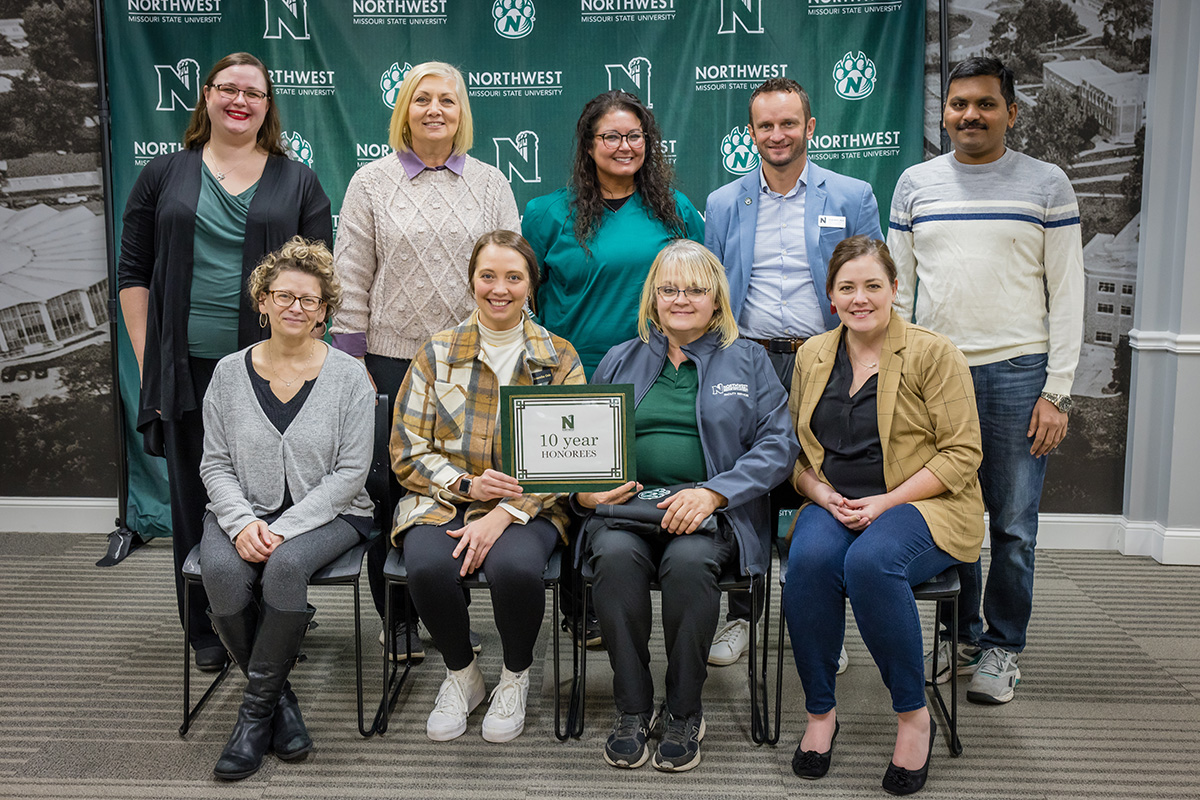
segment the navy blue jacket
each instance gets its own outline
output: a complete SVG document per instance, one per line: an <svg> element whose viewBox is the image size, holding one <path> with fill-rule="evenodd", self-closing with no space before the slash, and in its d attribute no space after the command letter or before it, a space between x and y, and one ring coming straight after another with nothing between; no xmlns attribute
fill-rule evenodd
<svg viewBox="0 0 1200 800"><path fill-rule="evenodd" d="M718 334L711 331L682 349L697 366L699 385L696 403L696 414L708 478L701 485L723 495L728 501L726 512L738 544L741 574L764 575L768 561L773 533L766 493L788 477L800 451L787 406L787 396L762 346L742 339L723 349ZM634 338L610 349L589 381L593 384L633 383L636 407L662 372L669 348L666 338L652 327L649 344Z"/></svg>

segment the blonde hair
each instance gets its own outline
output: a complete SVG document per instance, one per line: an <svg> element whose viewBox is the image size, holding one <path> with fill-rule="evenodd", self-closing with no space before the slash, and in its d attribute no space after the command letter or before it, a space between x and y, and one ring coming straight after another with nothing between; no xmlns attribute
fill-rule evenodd
<svg viewBox="0 0 1200 800"><path fill-rule="evenodd" d="M473 146L473 118L471 113L466 85L461 72L449 63L431 61L416 65L407 72L399 88L389 127L389 145L398 152L410 152L412 148L412 137L409 121L409 106L418 85L424 77L433 76L453 81L460 109L459 123L453 141L453 155L465 155Z"/></svg>
<svg viewBox="0 0 1200 800"><path fill-rule="evenodd" d="M662 333L662 327L658 314L656 299L656 289L660 275L665 267L673 265L679 272L683 288L693 286L709 289L713 296L714 312L708 326L708 331L719 331L721 347L729 347L738 337L738 326L730 307L730 289L723 266L709 250L699 243L686 239L677 239L662 249L655 258L643 287L639 309L638 328L640 339L649 342L651 324Z"/></svg>
<svg viewBox="0 0 1200 800"><path fill-rule="evenodd" d="M267 254L251 274L248 280L248 294L253 305L261 301L271 285L283 271L295 271L316 277L320 284L322 298L326 305L326 321L336 313L342 303L342 286L334 268L333 257L327 246L321 240L307 240L297 234L274 252Z"/></svg>

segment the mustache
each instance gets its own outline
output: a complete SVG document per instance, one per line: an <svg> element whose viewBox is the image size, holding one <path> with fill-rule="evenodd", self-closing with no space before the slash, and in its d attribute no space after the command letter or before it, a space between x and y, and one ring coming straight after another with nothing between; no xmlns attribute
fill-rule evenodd
<svg viewBox="0 0 1200 800"><path fill-rule="evenodd" d="M978 121L970 121L972 122L963 123L957 126L957 130L967 130L971 129L986 130L988 129L985 123Z"/></svg>

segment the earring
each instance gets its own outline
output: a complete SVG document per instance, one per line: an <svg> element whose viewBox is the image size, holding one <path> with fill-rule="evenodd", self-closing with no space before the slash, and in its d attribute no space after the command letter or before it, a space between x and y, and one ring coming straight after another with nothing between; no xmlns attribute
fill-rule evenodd
<svg viewBox="0 0 1200 800"><path fill-rule="evenodd" d="M259 322L261 328L265 329L268 324L268 316L264 313L260 313Z"/></svg>
<svg viewBox="0 0 1200 800"><path fill-rule="evenodd" d="M830 305L830 313L834 315L836 315L837 312L835 304L831 302Z"/></svg>

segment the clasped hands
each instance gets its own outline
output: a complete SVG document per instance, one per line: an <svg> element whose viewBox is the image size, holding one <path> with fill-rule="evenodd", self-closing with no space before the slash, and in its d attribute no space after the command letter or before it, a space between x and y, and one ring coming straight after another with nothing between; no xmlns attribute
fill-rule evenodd
<svg viewBox="0 0 1200 800"><path fill-rule="evenodd" d="M233 540L234 546L238 553L245 561L253 563L261 563L266 561L274 550L284 541L283 537L273 533L269 530L268 523L260 519L256 519L244 527Z"/></svg>
<svg viewBox="0 0 1200 800"><path fill-rule="evenodd" d="M834 518L838 522L850 530L862 531L874 520L895 504L890 499L888 494L876 495L855 499L848 499L828 486L829 491L820 503Z"/></svg>
<svg viewBox="0 0 1200 800"><path fill-rule="evenodd" d="M727 498L712 490L700 486L682 490L656 505L666 511L661 526L668 532L674 534L692 534L713 513L727 504ZM577 503L586 508L595 508L598 504L617 505L625 503L643 489L642 484L630 481L607 492L581 492L576 495Z"/></svg>

